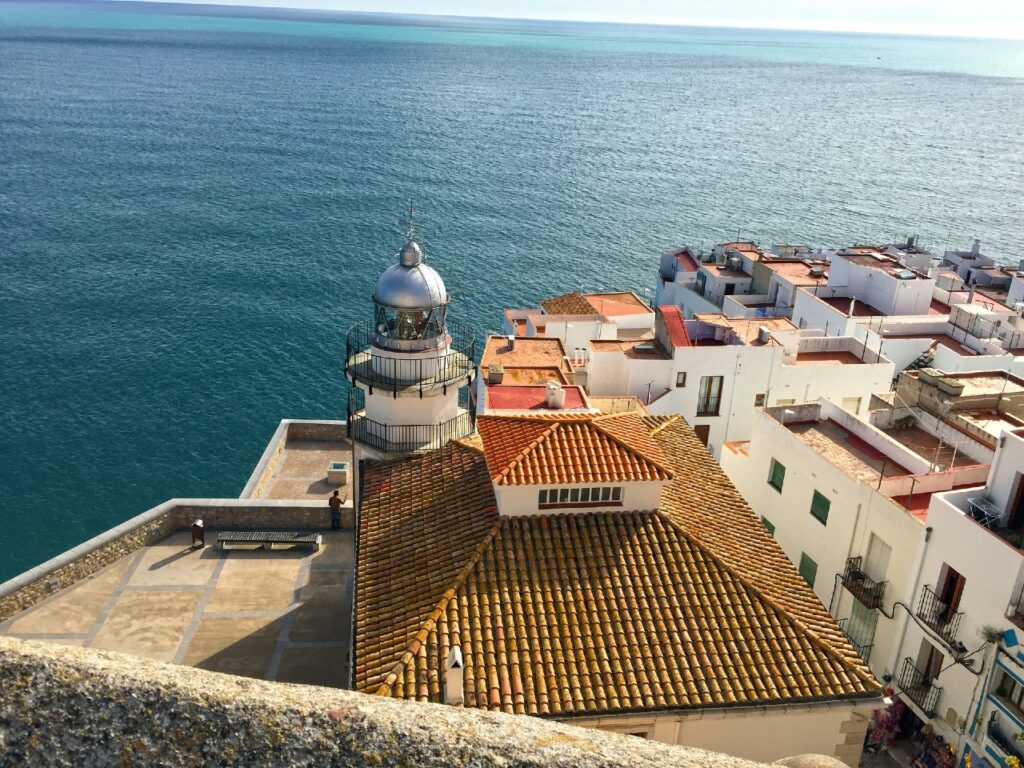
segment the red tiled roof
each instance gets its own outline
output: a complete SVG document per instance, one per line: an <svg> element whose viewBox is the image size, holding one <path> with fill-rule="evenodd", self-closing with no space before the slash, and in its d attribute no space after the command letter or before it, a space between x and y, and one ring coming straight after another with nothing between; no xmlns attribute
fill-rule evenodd
<svg viewBox="0 0 1024 768"><path fill-rule="evenodd" d="M452 645L463 651L466 706L515 713L557 715L879 697L881 689L838 627L681 418L647 416L640 422L677 472L659 510L495 518L485 457L466 444L452 443L436 453L367 468L360 520L356 586L355 679L357 690L410 699L441 702L445 660ZM398 480L411 481L414 492L399 493Z"/></svg>
<svg viewBox="0 0 1024 768"><path fill-rule="evenodd" d="M672 477L658 448L646 434L638 415L626 413L572 419L543 417L535 418L495 416L482 416L477 423L492 479L499 485L539 485L577 483L596 483L667 480Z"/></svg>
<svg viewBox="0 0 1024 768"><path fill-rule="evenodd" d="M558 296L545 300L540 303L547 314L554 315L597 315L598 313L594 306L580 292L576 291Z"/></svg>
<svg viewBox="0 0 1024 768"><path fill-rule="evenodd" d="M683 318L679 308L673 305L664 305L657 308L662 317L671 343L673 348L679 348L692 346L691 342L689 338Z"/></svg>

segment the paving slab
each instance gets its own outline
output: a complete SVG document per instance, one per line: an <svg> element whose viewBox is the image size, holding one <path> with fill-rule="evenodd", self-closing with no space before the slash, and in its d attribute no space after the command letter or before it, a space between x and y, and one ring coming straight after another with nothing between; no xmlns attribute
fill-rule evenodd
<svg viewBox="0 0 1024 768"><path fill-rule="evenodd" d="M195 612L200 596L200 591L127 591L121 594L103 625L90 646L161 661L172 661Z"/></svg>
<svg viewBox="0 0 1024 768"><path fill-rule="evenodd" d="M79 634L84 636L91 631L110 597L124 576L132 561L132 555L117 561L98 572L91 578L80 582L48 598L38 606L15 618L10 624L6 634L19 635L36 633L57 634Z"/></svg>
<svg viewBox="0 0 1024 768"><path fill-rule="evenodd" d="M309 571L308 583L300 591L300 603L294 610L288 638L289 642L341 642L348 638L351 618L351 608L352 576L350 571L342 570Z"/></svg>
<svg viewBox="0 0 1024 768"><path fill-rule="evenodd" d="M184 664L209 670L248 677L266 678L284 623L283 618L257 618L213 617L200 620L184 658Z"/></svg>
<svg viewBox="0 0 1024 768"><path fill-rule="evenodd" d="M221 555L220 551L212 546L197 550L191 547L191 536L189 532L178 532L157 544L146 547L141 560L135 569L129 582L129 586L202 586L208 582ZM216 533L207 532L208 540L216 541Z"/></svg>
<svg viewBox="0 0 1024 768"><path fill-rule="evenodd" d="M234 550L225 563L206 608L207 612L223 612L285 610L292 604L298 575L302 559L309 554L297 550L257 551Z"/></svg>

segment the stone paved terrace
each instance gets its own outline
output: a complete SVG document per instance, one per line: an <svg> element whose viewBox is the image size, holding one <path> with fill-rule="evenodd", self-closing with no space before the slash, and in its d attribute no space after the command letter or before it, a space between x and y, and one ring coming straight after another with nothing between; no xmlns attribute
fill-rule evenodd
<svg viewBox="0 0 1024 768"><path fill-rule="evenodd" d="M262 497L270 499L301 499L305 500L322 499L325 505L333 490L340 489L341 498L353 498L352 482L352 444L346 440L288 439ZM336 461L346 461L350 463L349 483L342 487L328 482L327 473L328 464Z"/></svg>
<svg viewBox="0 0 1024 768"><path fill-rule="evenodd" d="M117 560L102 570L0 624L0 634L67 645L89 647L260 679L341 687L347 684L354 552L352 531L324 531L321 550L224 550L215 547L217 531L207 530L205 549L191 550L189 532L179 532Z"/></svg>

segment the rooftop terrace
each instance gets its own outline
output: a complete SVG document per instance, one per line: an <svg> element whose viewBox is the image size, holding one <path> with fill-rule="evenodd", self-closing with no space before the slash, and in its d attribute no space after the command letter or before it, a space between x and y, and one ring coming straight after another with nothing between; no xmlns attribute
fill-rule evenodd
<svg viewBox="0 0 1024 768"><path fill-rule="evenodd" d="M217 531L207 530L207 548L191 549L189 532L178 532L116 560L104 568L0 624L0 635L113 651L150 659L267 680L343 687L347 682L354 551L352 531L324 531L320 551L224 551L208 544L216 540Z"/></svg>
<svg viewBox="0 0 1024 768"><path fill-rule="evenodd" d="M800 440L852 478L866 482L876 481L880 475L887 477L911 475L911 472L862 439L834 421L824 420L786 424L789 431L798 436Z"/></svg>

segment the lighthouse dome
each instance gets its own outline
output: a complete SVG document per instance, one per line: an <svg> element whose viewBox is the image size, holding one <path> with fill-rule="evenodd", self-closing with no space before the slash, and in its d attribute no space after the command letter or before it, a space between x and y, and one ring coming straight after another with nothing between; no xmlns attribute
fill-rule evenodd
<svg viewBox="0 0 1024 768"><path fill-rule="evenodd" d="M373 292L373 302L379 306L400 309L418 309L425 310L445 306L448 301L448 294L442 279L436 270L424 263L421 249L417 243L410 241L404 245L399 254L399 263L390 267L379 277Z"/></svg>

